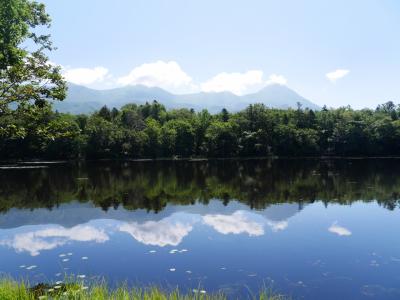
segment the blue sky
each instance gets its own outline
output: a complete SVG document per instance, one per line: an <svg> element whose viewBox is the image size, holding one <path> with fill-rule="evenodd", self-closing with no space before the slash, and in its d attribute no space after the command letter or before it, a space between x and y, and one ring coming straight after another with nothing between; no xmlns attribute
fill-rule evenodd
<svg viewBox="0 0 400 300"><path fill-rule="evenodd" d="M268 84L286 84L315 103L335 107L349 104L356 108L371 107L386 101L400 102L400 2L395 0L338 0L334 1L308 0L301 1L237 0L115 0L45 0L47 8L53 19L51 33L58 50L51 54L51 60L63 66L66 77L71 81L95 88L107 88L139 83L151 86L159 86L176 93L229 90L237 94L245 94Z"/></svg>

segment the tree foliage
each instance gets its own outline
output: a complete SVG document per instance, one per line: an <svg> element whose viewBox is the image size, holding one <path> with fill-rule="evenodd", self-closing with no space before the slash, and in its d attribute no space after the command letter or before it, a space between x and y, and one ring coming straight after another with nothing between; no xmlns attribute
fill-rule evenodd
<svg viewBox="0 0 400 300"><path fill-rule="evenodd" d="M49 62L46 52L55 50L49 35L43 34L43 27L50 27L51 20L45 9L44 4L28 0L1 0L0 5L0 117L9 118L11 122L1 122L0 134L1 138L16 138L29 135L29 128L22 126L25 118L31 118L30 114L37 115L38 109L48 110L49 100L64 100L66 93L66 84L60 72L60 68ZM11 119L20 119L12 123Z"/></svg>

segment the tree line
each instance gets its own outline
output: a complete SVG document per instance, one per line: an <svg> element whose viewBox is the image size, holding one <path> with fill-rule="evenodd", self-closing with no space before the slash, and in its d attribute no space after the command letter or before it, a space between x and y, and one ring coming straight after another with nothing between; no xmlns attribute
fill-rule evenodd
<svg viewBox="0 0 400 300"><path fill-rule="evenodd" d="M334 109L323 108L319 111L301 108L284 110L269 108L261 104L250 105L242 111L231 113L224 109L219 114L210 114L206 109L196 113L193 109L178 109L168 110L160 103L155 101L141 105L131 104L125 105L121 109L104 107L90 115L72 115L52 111L50 103L40 107L33 105L26 111L27 107L18 107L5 114L0 114L0 159L94 159L139 158L214 157L219 158L242 157L291 156L393 156L400 155L400 109L391 102L380 105L375 109L354 110L349 107Z"/></svg>

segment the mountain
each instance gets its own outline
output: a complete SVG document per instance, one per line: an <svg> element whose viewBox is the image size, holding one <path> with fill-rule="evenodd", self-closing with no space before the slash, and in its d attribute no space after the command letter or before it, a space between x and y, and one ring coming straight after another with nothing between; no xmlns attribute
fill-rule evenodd
<svg viewBox="0 0 400 300"><path fill-rule="evenodd" d="M90 113L100 108L105 105L119 108L128 103L132 103L143 104L147 101L157 100L166 106L172 108L174 103L173 100L175 96L160 88L152 88L139 85L105 90L97 90L74 84L69 84L67 97L63 102L54 102L54 108L60 112L79 113Z"/></svg>
<svg viewBox="0 0 400 300"><path fill-rule="evenodd" d="M247 103L254 103L260 102L270 107L279 108L297 108L297 103L301 103L303 108L309 108L314 110L318 110L321 108L309 100L301 96L297 93L286 86L280 85L270 85L255 93L242 96L242 98L247 100Z"/></svg>
<svg viewBox="0 0 400 300"><path fill-rule="evenodd" d="M64 101L54 103L54 108L61 112L67 112L76 114L81 113L91 113L105 105L119 108L128 103L144 104L153 100L156 100L164 105L169 109L178 108L192 108L196 110L200 110L206 107L211 113L219 112L223 107L231 111L238 111L253 103L262 103L269 107L276 108L297 108L297 102L301 103L303 108L307 107L318 111L319 107L315 104L301 96L286 86L276 85L271 85L267 86L256 93L239 96L229 92L193 93L194 94L176 95L168 92L160 88L154 87L147 87L142 85L128 86L119 88L104 90L97 90L74 84L69 84L68 95Z"/></svg>

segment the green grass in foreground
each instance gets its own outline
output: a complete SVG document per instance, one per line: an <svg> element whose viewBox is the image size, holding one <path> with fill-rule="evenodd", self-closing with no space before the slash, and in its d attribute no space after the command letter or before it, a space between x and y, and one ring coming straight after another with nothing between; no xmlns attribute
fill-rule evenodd
<svg viewBox="0 0 400 300"><path fill-rule="evenodd" d="M24 282L18 282L12 279L0 279L0 300L29 300L46 299L63 300L106 300L110 299L115 300L134 300L138 299L148 300L152 299L159 300L221 300L227 298L222 293L212 294L208 294L200 290L195 290L186 294L182 294L177 290L170 292L164 291L157 287L141 288L129 288L124 285L114 290L109 290L105 284L95 284L89 287L85 287L79 282L54 285L41 284L31 288ZM287 298L280 295L275 295L265 289L259 293L261 294L250 299L269 300L282 300Z"/></svg>

